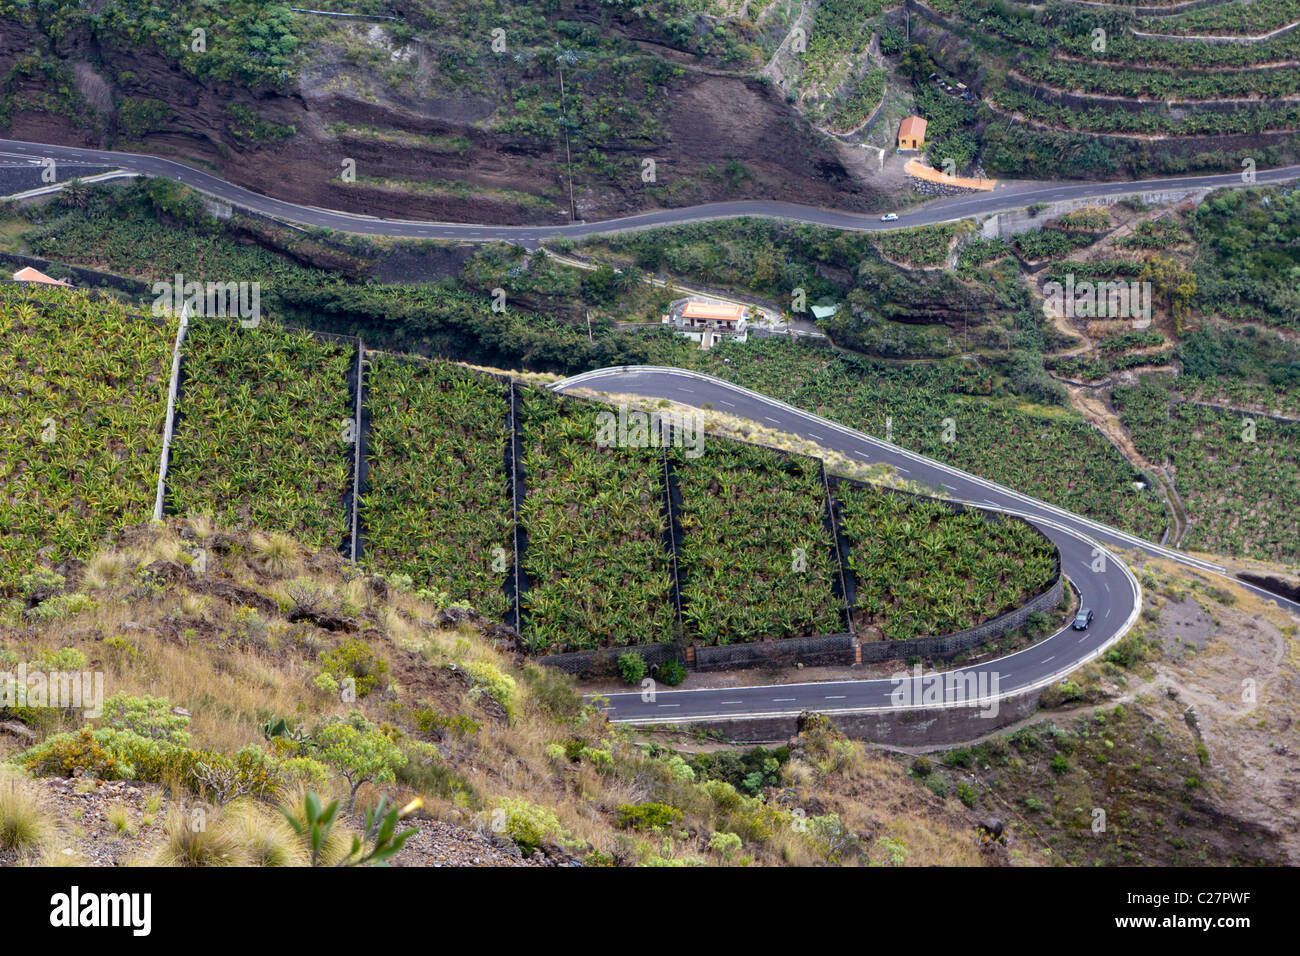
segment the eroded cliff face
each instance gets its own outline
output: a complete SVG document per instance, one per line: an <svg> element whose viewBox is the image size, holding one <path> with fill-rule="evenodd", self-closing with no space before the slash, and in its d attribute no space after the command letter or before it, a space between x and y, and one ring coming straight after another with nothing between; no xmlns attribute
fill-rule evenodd
<svg viewBox="0 0 1300 956"><path fill-rule="evenodd" d="M281 91L199 80L156 50L134 49L76 31L53 43L34 28L14 21L0 22L0 77L33 51L63 65L66 94L55 109L48 93L61 82L38 72L9 79L9 138L155 153L203 165L240 185L287 200L387 217L494 223L561 223L569 221L570 169L564 139L499 129L499 105L519 79L503 73L467 88L439 82L439 50L417 41L395 46L381 30L359 28L346 44L317 43L291 85ZM654 112L655 121L638 131L597 129L572 159L573 201L579 219L596 220L652 209L739 198L764 198L864 209L875 198L839 145L814 132L774 89L759 80L687 64L693 58L678 51L671 61L682 68L636 108ZM389 84L383 61L356 55L352 40L410 60L412 83ZM654 183L643 181L644 160L655 160ZM544 86L554 78L535 73L529 79ZM603 81L588 76L587 96ZM356 170L354 181L342 175L348 166Z"/></svg>

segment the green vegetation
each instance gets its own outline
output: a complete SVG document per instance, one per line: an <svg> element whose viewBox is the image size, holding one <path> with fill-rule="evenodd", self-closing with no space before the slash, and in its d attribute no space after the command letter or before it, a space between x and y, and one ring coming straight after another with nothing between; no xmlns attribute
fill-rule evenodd
<svg viewBox="0 0 1300 956"><path fill-rule="evenodd" d="M297 132L293 125L282 125L261 119L251 108L239 103L230 103L225 110L230 132L240 141L246 144L256 144L279 141L290 138Z"/></svg>
<svg viewBox="0 0 1300 956"><path fill-rule="evenodd" d="M883 98L887 73L884 69L876 68L868 70L862 77L854 81L849 92L832 116L829 122L831 129L838 132L848 132L862 125L872 114Z"/></svg>
<svg viewBox="0 0 1300 956"><path fill-rule="evenodd" d="M6 385L0 393L0 481L6 490L0 501L0 594L13 594L20 575L42 560L54 564L71 557L86 558L106 534L151 517L164 421L174 323L135 318L122 307L81 292L12 284L0 287L0 374Z"/></svg>
<svg viewBox="0 0 1300 956"><path fill-rule="evenodd" d="M1165 250L1188 242L1188 236L1175 221L1165 218L1140 222L1129 235L1115 241L1115 245L1122 248L1132 248L1144 250Z"/></svg>
<svg viewBox="0 0 1300 956"><path fill-rule="evenodd" d="M815 461L711 437L701 458L681 461L676 470L682 500L680 517L682 532L680 568L684 618L690 634L702 643L717 644L841 632L843 625L842 604L832 591L834 577L829 533L823 523L825 492Z"/></svg>
<svg viewBox="0 0 1300 956"><path fill-rule="evenodd" d="M1150 460L1168 465L1193 520L1185 545L1198 550L1248 555L1273 560L1294 561L1300 553L1296 516L1300 507L1300 422L1274 420L1248 411L1207 407L1180 400L1185 383L1147 377L1136 387L1115 388L1113 400L1139 451Z"/></svg>
<svg viewBox="0 0 1300 956"><path fill-rule="evenodd" d="M217 8L200 2L182 2L163 7L140 0L111 0L92 9L69 3L48 8L28 0L13 0L7 12L35 26L54 44L74 32L86 31L101 44L155 52L196 78L209 81L234 81L253 88L265 86L284 88L294 76L298 61L299 40L294 31L294 16L287 5L263 0L233 0Z"/></svg>
<svg viewBox="0 0 1300 956"><path fill-rule="evenodd" d="M1011 250L1009 245L1000 238L989 239L977 237L961 246L957 262L957 274L965 276L972 275L976 270L1009 254Z"/></svg>
<svg viewBox="0 0 1300 956"><path fill-rule="evenodd" d="M1033 261L1045 259L1063 257L1078 249L1092 244L1096 239L1088 233L1061 229L1042 228L1019 234L1014 238L1013 243L1026 259Z"/></svg>
<svg viewBox="0 0 1300 956"><path fill-rule="evenodd" d="M1300 128L1300 106L1288 103L1247 106L1228 112L1189 110L1177 118L1152 111L1133 112L1121 109L1107 109L1102 106L1084 110L1069 106L1047 103L1033 96L1004 88L995 93L997 105L1007 112L1021 114L1039 123L1062 130L1079 130L1136 135L1188 136L1201 135L1217 136Z"/></svg>
<svg viewBox="0 0 1300 956"><path fill-rule="evenodd" d="M1171 17L1138 18L1118 5L1053 4L1034 6L1000 0L929 0L928 5L950 20L953 39L937 49L938 64L931 61L929 49L915 46L903 55L898 66L917 82L917 111L932 121L927 153L935 163L947 155L961 162L978 157L986 169L1017 178L1089 177L1238 170L1247 156L1261 166L1292 163L1296 148L1295 137L1220 149L1186 141L1191 136L1221 137L1300 130L1300 110L1293 101L1300 34L1294 31L1260 42L1238 44L1137 36L1135 31L1196 35L1198 30L1230 34L1257 30L1254 15L1243 17L1241 4L1233 3ZM981 100L974 104L948 96L925 80L932 70L952 71L968 80L978 71ZM1294 21L1294 0L1263 0L1259 28ZM1236 109L1215 109L1212 100L1240 100ZM1099 97L1088 100L1063 99L1058 94Z"/></svg>
<svg viewBox="0 0 1300 956"><path fill-rule="evenodd" d="M804 289L810 304L820 296L839 294L843 289L819 274L818 264L854 271L863 260L878 260L874 239L865 234L746 218L712 223L690 224L597 237L582 241L581 249L604 260L666 274L687 281L749 291L785 302L796 288Z"/></svg>
<svg viewBox="0 0 1300 956"><path fill-rule="evenodd" d="M599 405L564 401L531 389L522 392L526 497L520 517L528 542L521 559L530 584L523 603L528 616L523 639L532 652L572 650L670 640L673 634L674 616L670 559L664 543L663 492L664 467L661 449L598 445L601 413L611 414Z"/></svg>
<svg viewBox="0 0 1300 956"><path fill-rule="evenodd" d="M206 216L196 194L167 180L150 178L90 188L85 209L30 208L24 215L39 222L22 230L25 251L152 282L183 275L186 282L259 282L263 315L297 326L363 337L368 345L399 351L441 354L480 364L569 373L618 364L681 364L689 352L683 340L660 328L631 334L616 332L609 321L595 321L590 337L586 323L574 325L571 304L580 287L570 273L556 277L538 256L528 270L519 269L517 248L507 256L497 247L480 251L460 279L405 285L364 283L392 255L422 256L442 249L436 242L376 243L319 230L302 235L239 216L224 224ZM562 318L517 307L517 298L554 306ZM505 309L494 311L489 293L497 285L508 291ZM250 234L263 245L249 245Z"/></svg>
<svg viewBox="0 0 1300 956"><path fill-rule="evenodd" d="M1017 520L987 520L975 511L957 513L941 502L908 498L874 489L841 485L835 495L842 502L841 529L853 545L848 562L857 582L855 613L858 626L876 626L885 640L902 640L963 630L1022 605L1049 586L1056 569L1054 547L1033 528Z"/></svg>
<svg viewBox="0 0 1300 956"><path fill-rule="evenodd" d="M994 389L994 376L964 363L924 367L892 365L828 353L823 348L773 341L752 341L743 346L722 345L710 351L706 371L874 435L891 434L895 443L1032 495L1146 537L1158 538L1166 521L1160 499L1150 490L1134 491L1133 483L1141 477L1095 429L1077 417L1008 397L1005 384ZM1070 469L1060 468L1062 460L1073 463Z"/></svg>
<svg viewBox="0 0 1300 956"><path fill-rule="evenodd" d="M355 348L269 325L245 329L233 321L201 320L190 323L183 364L184 378L167 485L168 505L172 513L208 514L222 526L284 531L297 535L315 547L340 545L350 533L342 500L351 490L352 444L347 440L353 415L347 387L348 372L355 362Z"/></svg>
<svg viewBox="0 0 1300 956"><path fill-rule="evenodd" d="M1248 98L1254 93L1268 100L1291 95L1300 83L1300 68L1288 67L1277 69L1242 71L1203 71L1184 69L1173 72L1161 68L1147 69L1123 69L1111 64L1064 59L1028 59L1017 65L1017 70L1030 79L1058 89L1079 90L1096 95L1138 97L1160 101L1165 100L1191 101L1225 98Z"/></svg>
<svg viewBox="0 0 1300 956"><path fill-rule="evenodd" d="M935 266L945 264L955 229L952 223L890 232L883 234L879 239L879 249L890 260L916 266Z"/></svg>
<svg viewBox="0 0 1300 956"><path fill-rule="evenodd" d="M1196 303L1202 312L1216 312L1235 320L1250 320L1293 329L1300 327L1300 191L1295 188L1224 190L1208 197L1189 219L1190 230L1199 247L1194 266L1197 288Z"/></svg>
<svg viewBox="0 0 1300 956"><path fill-rule="evenodd" d="M1088 230L1095 231L1105 229L1111 225L1110 213L1104 207L1087 207L1064 214L1056 221L1059 228Z"/></svg>
<svg viewBox="0 0 1300 956"><path fill-rule="evenodd" d="M368 359L368 405L372 415L367 451L369 467L367 487L361 503L365 529L365 560L376 567L410 576L418 587L444 593L450 601L466 601L487 616L504 620L509 604L501 587L513 563L512 512L503 455L508 438L506 386L446 362L414 362L387 355L371 354Z"/></svg>

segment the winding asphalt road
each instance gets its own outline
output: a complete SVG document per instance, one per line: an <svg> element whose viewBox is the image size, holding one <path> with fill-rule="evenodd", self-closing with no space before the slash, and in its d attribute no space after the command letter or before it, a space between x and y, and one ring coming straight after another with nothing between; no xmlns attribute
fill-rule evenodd
<svg viewBox="0 0 1300 956"><path fill-rule="evenodd" d="M707 220L752 216L782 219L846 230L870 231L940 223L1064 199L1097 198L1186 189L1243 186L1241 174L1169 178L1110 183L1054 183L1020 182L1001 183L992 192L936 200L899 214L899 221L882 225L879 216L833 210L787 202L756 200L722 202L646 213L599 222L525 226L512 226L392 220L289 203L253 192L186 164L147 155L0 139L0 159L108 164L137 173L170 178L228 203L290 223L369 235L478 242L507 241L534 248L541 240L563 236L571 238ZM1300 178L1300 165L1256 172L1257 184L1278 183Z"/></svg>
<svg viewBox="0 0 1300 956"><path fill-rule="evenodd" d="M1061 551L1063 568L1097 616L1092 627L1081 633L1066 629L1024 651L963 671L998 679L997 690L978 700L983 703L1048 685L1099 654L1126 632L1141 609L1141 589L1127 567L1104 546L1138 548L1208 572L1223 573L1220 567L1147 542L771 399L715 379L671 369L622 368L601 370L556 383L559 390L582 387L714 407L805 438L859 460L892 464L902 475L957 500L1022 515L1050 536ZM577 237L698 221L749 216L783 219L840 229L866 231L924 225L1021 208L1034 203L1243 185L1241 175L1178 177L1114 183L1002 183L992 192L936 200L899 214L898 220L885 226L876 216L776 201L746 200L658 211L594 223L512 226L391 220L295 204L259 194L182 163L146 155L0 139L0 162L23 161L111 165L138 174L168 177L227 203L290 223L369 235L476 242L507 241L529 246L554 236ZM875 680L739 688L659 691L650 702L633 693L611 697L610 718L628 723L665 723L695 720L796 714L805 709L834 713L894 709L892 694L902 686L920 700L920 688L913 679L899 683ZM1300 165L1256 172L1258 185L1300 179ZM1251 586L1259 594L1299 613L1300 606Z"/></svg>
<svg viewBox="0 0 1300 956"><path fill-rule="evenodd" d="M1128 534L725 381L696 373L661 367L620 367L599 370L565 379L551 386L557 391L588 390L610 394L662 398L698 408L705 405L779 431L794 434L866 464L885 463L894 467L901 477L929 487L948 498L1025 517L1052 539L1061 552L1062 568L1096 616L1091 627L1082 633L1066 628L1018 653L959 670L966 675L984 676L989 693L979 698L982 704L1049 685L1098 655L1125 634L1141 610L1141 588L1127 566L1109 549L1132 548L1214 574L1226 574L1224 568ZM864 680L693 690L659 690L647 701L637 692L610 696L609 719L634 724L680 723L698 720L792 715L808 709L830 714L896 709L895 691L911 702L923 701L915 676L904 681ZM1300 605L1238 581L1234 582L1296 614Z"/></svg>

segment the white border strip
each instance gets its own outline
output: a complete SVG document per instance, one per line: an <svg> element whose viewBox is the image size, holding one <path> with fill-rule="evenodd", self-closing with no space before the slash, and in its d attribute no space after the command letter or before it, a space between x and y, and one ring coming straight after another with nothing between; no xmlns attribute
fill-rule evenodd
<svg viewBox="0 0 1300 956"><path fill-rule="evenodd" d="M357 378L354 414L354 452L351 512L351 543L349 559L351 564L356 564L359 539L359 488L361 464L363 391L364 379L364 359L366 351L362 339L358 336Z"/></svg>
<svg viewBox="0 0 1300 956"><path fill-rule="evenodd" d="M162 449L160 453L159 470L153 516L154 521L161 521L163 517L166 483L169 466L171 444L174 432L174 423L182 349L189 325L187 304L183 305L173 350L172 365L168 396L166 421Z"/></svg>

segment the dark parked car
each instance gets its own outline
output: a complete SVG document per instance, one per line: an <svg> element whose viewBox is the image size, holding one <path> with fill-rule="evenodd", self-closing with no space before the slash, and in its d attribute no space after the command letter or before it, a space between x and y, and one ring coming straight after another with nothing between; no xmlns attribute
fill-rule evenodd
<svg viewBox="0 0 1300 956"><path fill-rule="evenodd" d="M1081 607L1075 617L1071 625L1074 630L1083 630L1087 629L1093 619L1094 614L1092 610L1085 607Z"/></svg>

